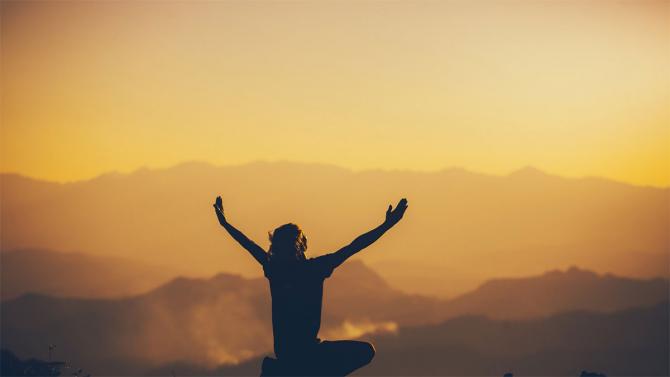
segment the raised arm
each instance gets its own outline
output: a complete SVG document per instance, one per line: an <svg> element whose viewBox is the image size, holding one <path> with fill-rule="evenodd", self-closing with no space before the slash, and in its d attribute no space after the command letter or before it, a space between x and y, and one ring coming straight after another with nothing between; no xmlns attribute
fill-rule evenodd
<svg viewBox="0 0 670 377"><path fill-rule="evenodd" d="M214 206L219 223L226 229L228 233L262 265L267 261L267 253L258 245L247 237L240 231L228 222L225 217L222 205L222 200L220 196L216 198Z"/></svg>
<svg viewBox="0 0 670 377"><path fill-rule="evenodd" d="M332 264L333 269L341 264L347 259L370 245L380 238L386 231L390 229L401 220L407 207L407 200L404 198L400 200L395 209L394 210L390 204L387 210L385 221L380 225L373 229L359 236L348 245L329 255L327 257Z"/></svg>

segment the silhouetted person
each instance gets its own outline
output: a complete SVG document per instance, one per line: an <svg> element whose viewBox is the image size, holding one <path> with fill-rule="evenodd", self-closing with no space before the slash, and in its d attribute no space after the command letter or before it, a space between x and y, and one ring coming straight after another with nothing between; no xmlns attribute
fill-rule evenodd
<svg viewBox="0 0 670 377"><path fill-rule="evenodd" d="M261 375L295 375L344 376L369 363L376 353L371 343L356 341L322 341L317 337L320 326L324 280L332 275L333 270L350 257L373 243L392 227L401 220L407 207L407 199L401 199L395 209L389 205L384 222L370 231L361 235L348 245L335 252L314 258L306 259L307 240L303 232L297 225L290 223L278 227L270 236L271 246L267 252L247 237L227 221L224 214L221 197L217 197L214 206L219 222L237 242L241 244L262 266L270 284L272 300L272 317L274 340L274 350L278 360L264 358Z"/></svg>

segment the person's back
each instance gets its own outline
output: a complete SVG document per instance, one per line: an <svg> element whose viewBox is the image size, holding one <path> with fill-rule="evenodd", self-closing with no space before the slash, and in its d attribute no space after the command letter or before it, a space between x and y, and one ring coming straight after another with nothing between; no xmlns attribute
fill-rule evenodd
<svg viewBox="0 0 670 377"><path fill-rule="evenodd" d="M217 197L214 207L220 224L261 264L269 281L272 299L272 317L274 341L274 351L279 361L267 358L263 362L262 375L293 375L344 376L369 363L374 356L375 350L370 343L358 341L322 341L317 337L320 327L324 280L330 276L335 268L353 255L374 242L401 219L407 207L407 199L402 199L394 210L389 205L384 222L372 230L356 238L353 242L337 251L315 258L308 259L304 256L307 246L307 240L301 229L297 225L289 223L278 227L270 236L271 245L268 253L227 222L224 215L221 198Z"/></svg>
<svg viewBox="0 0 670 377"><path fill-rule="evenodd" d="M265 274L269 281L272 299L272 316L275 354L279 358L298 359L304 349L319 343L318 334L320 327L324 280L332 274L332 268L328 265L326 257L310 259L286 263L279 262L275 263L269 261L263 266Z"/></svg>

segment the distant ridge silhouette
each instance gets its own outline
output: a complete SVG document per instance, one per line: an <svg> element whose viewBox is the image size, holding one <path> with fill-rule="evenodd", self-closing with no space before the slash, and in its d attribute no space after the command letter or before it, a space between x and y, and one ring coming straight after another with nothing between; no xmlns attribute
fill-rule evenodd
<svg viewBox="0 0 670 377"><path fill-rule="evenodd" d="M118 300L104 300L94 299L76 300L38 295L25 296L4 302L0 308L2 317L2 346L23 355L39 355L44 353L42 339L51 339L60 346L59 352L77 355L77 364L94 375L139 375L152 367L146 362L130 362L142 355L133 351L132 345L150 341L156 345L152 349L160 364L179 359L207 365L215 361L202 358L212 344L231 355L231 359L218 361L222 363L244 361L248 357L235 351L246 350L259 354L271 350L271 339L257 338L248 343L249 330L259 336L271 332L266 282L260 278L248 279L228 274L220 274L209 279L181 278L145 294ZM528 301L518 291L542 291L529 288L542 286L548 294L558 294L567 287L576 285L572 275L565 272L540 275L528 278L500 279L484 285L492 288L498 298L492 301L487 289L466 294L456 310L451 308L450 301L405 294L390 287L376 274L359 261L352 261L341 267L329 283L325 299L324 330L333 336L347 333L342 326L346 321L353 327L378 324L395 323L401 335L408 326L425 326L439 323L455 316L471 313L507 320L511 318L536 318L576 309L592 311L619 311L631 306L649 306L667 298L668 280L639 280L595 275L595 279L581 282L581 292L574 302L563 300L561 305L549 307L543 312L532 311L518 312L504 308ZM173 325L186 319L206 329L212 337L204 337L197 327L181 328ZM244 310L232 312L229 305L244 305ZM544 282L550 274L558 285L548 285ZM255 360L254 373L258 372L259 360ZM115 363L106 363L106 358L114 358ZM196 374L206 373L207 368L201 368ZM170 375L170 370L164 370L162 375ZM631 294L618 295L617 290ZM593 303L586 307L579 302ZM589 298L583 302L579 297Z"/></svg>
<svg viewBox="0 0 670 377"><path fill-rule="evenodd" d="M374 363L356 375L379 376L486 376L503 375L507 371L516 376L583 376L614 375L637 376L667 376L669 371L668 312L668 301L655 306L631 309L607 314L600 314L585 312L571 312L540 319L516 321L498 321L480 317L461 317L436 325L402 328L396 335L379 335L372 338L380 351ZM194 369L193 374L233 376L252 376L257 359L234 366L224 366L211 370ZM151 375L160 375L164 369L156 369Z"/></svg>
<svg viewBox="0 0 670 377"><path fill-rule="evenodd" d="M261 276L246 256L233 253L221 255L211 220L197 205L211 199L215 187L223 187L224 194L248 205L233 209L240 214L240 225L262 241L271 225L294 217L314 233L325 236L312 238L312 246L320 250L338 246L337 240L352 237L347 222L348 215L363 221L375 208L385 205L382 199L404 192L417 199L412 227L397 235L398 241L385 246L385 261L365 255L360 257L385 276L393 285L409 292L451 297L474 288L492 276L531 275L547 269L575 264L591 270L638 277L669 276L667 238L670 215L665 209L670 190L635 186L606 180L572 179L551 176L528 180L465 172L456 174L457 169L433 172L389 171L355 171L324 165L267 162L227 167L196 163L184 164L176 168L154 169L65 184L37 181L10 175L0 175L1 220L3 224L2 251L31 247L58 250L76 250L96 255L113 255L169 265L185 275L212 275L221 269L249 276ZM273 181L273 196L264 195L256 189ZM407 257L405 245L414 242L416 257ZM471 264L485 259L492 261L473 270ZM303 202L299 215L289 203ZM106 216L90 216L90 208L96 208ZM198 258L192 258L184 250L199 250ZM338 187L340 182L356 182L355 186ZM223 241L222 248L236 247L231 241ZM132 222L122 216L133 212ZM328 219L320 216L325 212L332 214ZM265 214L266 208L273 208L273 213ZM39 215L32 209L40 205ZM180 218L189 218L187 226ZM447 249L451 258L443 258Z"/></svg>
<svg viewBox="0 0 670 377"><path fill-rule="evenodd" d="M166 282L177 274L174 270L130 259L71 252L65 253L52 250L36 249L21 249L19 250L3 250L0 254L2 261L0 266L1 296L3 300L16 297L31 292L63 297L98 298L118 298L146 292Z"/></svg>

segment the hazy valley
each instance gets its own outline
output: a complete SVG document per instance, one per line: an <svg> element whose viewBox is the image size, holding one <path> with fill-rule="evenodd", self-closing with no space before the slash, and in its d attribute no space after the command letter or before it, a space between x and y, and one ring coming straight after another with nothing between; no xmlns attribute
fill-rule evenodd
<svg viewBox="0 0 670 377"><path fill-rule="evenodd" d="M598 272L637 277L668 276L670 191L666 188L639 187L596 178L564 179L528 167L507 176L491 176L455 169L429 173L405 171L372 171L356 172L328 165L262 162L238 166L218 167L202 163L188 163L161 170L139 170L130 174L109 174L87 181L57 184L5 173L0 177L1 192L2 250L29 248L75 251L135 259L168 267L181 275L205 276L224 271L253 277L261 273L247 255L218 227L211 205L216 195L222 194L228 219L263 246L267 246L267 232L288 221L301 224L308 237L310 256L334 251L382 221L387 204L407 196L411 208L402 224L361 255L362 260L379 272L392 286L410 292L452 297L474 288L491 277L524 276L576 265Z"/></svg>
<svg viewBox="0 0 670 377"><path fill-rule="evenodd" d="M544 355L552 345L549 338L555 336L576 353L573 342L581 343L583 337L594 336L596 344L600 336L617 336L581 331L602 322L604 313L629 313L632 322L619 321L615 324L628 333L621 342L635 341L658 352L659 338L648 339L647 330L662 337L664 325L657 314L653 321L644 320L647 308L668 301L668 280L659 278L644 280L597 274L576 268L529 277L491 280L472 291L450 300L407 294L392 287L360 261L353 261L340 268L326 284L322 337L329 339L372 337L383 351L380 361L360 373L404 374L398 360L412 360L412 366L423 356L413 353L430 346L430 356L440 360L441 351L462 364L436 365L426 360L417 374L463 374L465 360L483 357L482 369L468 369L470 374L503 369L503 360L532 374L534 370L528 358L535 353ZM235 368L252 368L257 373L257 357L272 351L269 291L266 280L221 273L209 278L176 278L145 293L123 298L73 298L49 296L38 291L2 302L2 346L22 357L45 357L48 344L57 344L57 355L94 374L128 374L154 373L175 367L182 374L198 374L220 370L222 364L240 364ZM613 360L610 348L620 343L604 341L602 366L609 368ZM52 286L49 275L32 274L32 286ZM79 266L100 262L83 255L71 255L68 264L79 257ZM28 289L14 286L20 282L3 280L3 288L16 292ZM503 352L508 339L519 351L511 356ZM641 320L650 329L636 333ZM654 363L649 371L658 370L658 356L653 357ZM592 313L561 317L564 312ZM87 276L81 276L80 285L88 285ZM577 325L561 318L578 318ZM536 331L548 333L533 340ZM653 310L667 313L667 305ZM30 265L23 264L22 271L30 271ZM570 332L579 333L573 339L567 336ZM79 291L75 289L69 296L76 296Z"/></svg>

